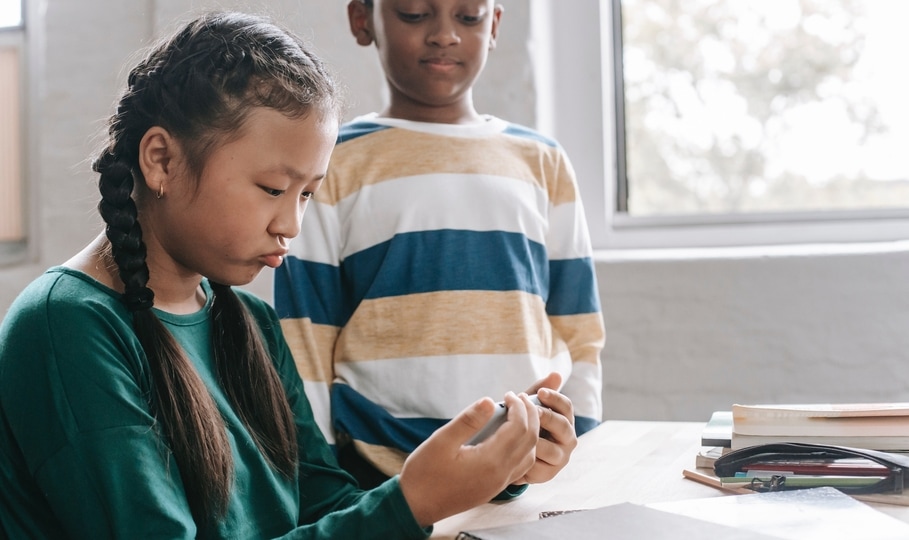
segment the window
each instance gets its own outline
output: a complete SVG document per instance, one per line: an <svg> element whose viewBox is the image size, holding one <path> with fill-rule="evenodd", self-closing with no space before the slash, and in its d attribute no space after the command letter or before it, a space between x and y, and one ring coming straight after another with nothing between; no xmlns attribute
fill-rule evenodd
<svg viewBox="0 0 909 540"><path fill-rule="evenodd" d="M24 150L22 90L23 86L22 65L23 37L22 4L18 1L0 0L0 260L5 260L9 254L21 251L25 238L23 163Z"/></svg>
<svg viewBox="0 0 909 540"><path fill-rule="evenodd" d="M616 179L612 225L619 231L696 228L686 243L699 245L909 238L909 160L901 157L909 139L909 81L902 73L902 51L909 50L909 35L899 26L909 15L909 3L884 0L768 0L760 2L741 0L615 0L603 32L612 34L616 137ZM799 233L786 234L784 224Z"/></svg>

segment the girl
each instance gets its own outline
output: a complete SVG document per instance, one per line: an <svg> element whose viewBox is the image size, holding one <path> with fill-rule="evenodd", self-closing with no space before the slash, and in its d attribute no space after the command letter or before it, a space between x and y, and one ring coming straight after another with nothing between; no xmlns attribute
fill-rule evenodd
<svg viewBox="0 0 909 540"><path fill-rule="evenodd" d="M290 239L298 234L303 210L323 179L339 124L339 94L320 62L295 38L259 18L229 13L207 15L194 20L156 48L130 72L126 89L109 124L109 142L93 165L100 176L100 211L106 231L64 265L50 269L18 296L0 330L0 538L423 538L434 521L487 501L509 484L523 483L534 464L541 414L524 396L507 395L508 421L492 438L476 446L463 445L492 415L494 405L488 397L473 404L413 453L399 476L364 492L341 470L316 425L274 311L262 301L231 286L249 283L264 266L280 266Z"/></svg>

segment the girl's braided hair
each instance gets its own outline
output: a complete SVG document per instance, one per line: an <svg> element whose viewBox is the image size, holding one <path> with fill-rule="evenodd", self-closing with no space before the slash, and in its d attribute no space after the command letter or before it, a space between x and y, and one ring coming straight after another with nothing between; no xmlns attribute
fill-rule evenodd
<svg viewBox="0 0 909 540"><path fill-rule="evenodd" d="M149 361L153 389L149 405L174 456L193 515L200 528L224 515L233 481L233 461L225 424L209 392L176 341L153 312L154 294L148 287L149 272L133 188L144 181L138 161L139 142L150 127L161 126L178 140L187 158L188 177L198 179L211 150L234 137L254 107L268 107L296 119L316 110L318 114L338 114L338 89L320 61L298 39L262 18L236 13L215 13L202 16L183 26L174 36L158 45L129 73L127 86L108 125L109 141L92 166L100 175L100 213L106 224L106 233L125 291L122 299L133 316L133 326ZM279 471L290 478L295 472L298 452L294 421L285 393L251 314L229 286L213 283L212 342L219 383L266 458Z"/></svg>

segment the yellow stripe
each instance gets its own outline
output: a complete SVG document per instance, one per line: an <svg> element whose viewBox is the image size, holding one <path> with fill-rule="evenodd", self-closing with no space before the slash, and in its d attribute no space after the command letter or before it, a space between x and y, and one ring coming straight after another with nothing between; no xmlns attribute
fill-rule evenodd
<svg viewBox="0 0 909 540"><path fill-rule="evenodd" d="M381 472L390 477L400 473L404 462L408 454L400 450L394 448L369 444L355 439L353 443L358 453Z"/></svg>
<svg viewBox="0 0 909 540"><path fill-rule="evenodd" d="M553 205L577 200L575 185L568 180L573 173L559 150L534 140L500 135L483 139L448 137L399 129L387 129L340 144L334 151L324 187L317 195L318 201L332 205L363 187L394 179L425 174L481 174L511 178L531 183L546 191Z"/></svg>
<svg viewBox="0 0 909 540"><path fill-rule="evenodd" d="M573 362L585 362L595 364L599 364L599 355L605 343L604 321L601 313L593 313L553 317L550 321L555 331L568 345Z"/></svg>
<svg viewBox="0 0 909 540"><path fill-rule="evenodd" d="M333 326L313 324L309 318L281 319L282 329L289 347L294 357L295 364L302 380L331 383L334 377L331 357L338 334L339 328Z"/></svg>
<svg viewBox="0 0 909 540"><path fill-rule="evenodd" d="M342 332L336 354L337 361L355 361L360 360L465 354L531 354L546 358L552 357L567 349L561 340L554 341L543 303L538 296L521 292L447 291L385 298L364 301ZM431 316L425 317L420 315L431 311Z"/></svg>

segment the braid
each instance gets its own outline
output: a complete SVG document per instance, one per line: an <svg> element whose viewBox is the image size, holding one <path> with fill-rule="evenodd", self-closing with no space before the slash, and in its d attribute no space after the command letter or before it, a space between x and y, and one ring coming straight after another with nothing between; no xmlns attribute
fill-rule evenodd
<svg viewBox="0 0 909 540"><path fill-rule="evenodd" d="M113 256L119 271L119 275L125 286L124 301L131 312L152 309L154 294L147 286L149 271L146 262L146 248L142 238L142 231L137 219L137 208L131 196L134 181L129 166L114 160L110 153L105 153L94 166L95 170L101 174L99 184L102 199L98 205L99 211L106 224L106 235L111 244Z"/></svg>
<svg viewBox="0 0 909 540"><path fill-rule="evenodd" d="M210 152L237 132L255 106L273 109L290 118L303 117L316 107L324 114L338 113L338 91L323 65L298 39L262 19L234 13L204 15L186 25L171 38L159 44L128 74L127 87L108 126L109 142L92 166L100 175L100 212L124 288L123 302L133 315L133 327L148 359L153 390L149 404L178 466L189 505L200 529L225 513L233 483L232 450L220 412L192 363L153 310L154 294L148 286L149 272L136 201L133 194L146 188L138 158L141 138L155 125L164 129L178 141L185 157L187 174L180 181L198 180ZM254 318L231 287L211 282L214 298L212 306L212 348L216 371L227 398L270 464L289 479L295 474L298 451L294 419L285 392Z"/></svg>
<svg viewBox="0 0 909 540"><path fill-rule="evenodd" d="M141 228L137 220L137 208L131 196L134 180L130 167L105 150L92 168L100 174L99 187L102 197L98 206L99 212L107 225L106 232L119 273L125 287L123 298L128 310L133 313L133 324L138 338L149 359L153 383L152 407L170 444L184 480L184 484L192 510L198 521L223 514L232 478L232 456L221 451L228 442L225 427L216 406L204 384L172 337L152 310L154 293L147 285L149 274ZM206 472L205 460L214 460L213 475ZM218 497L210 498L211 493L218 493Z"/></svg>

